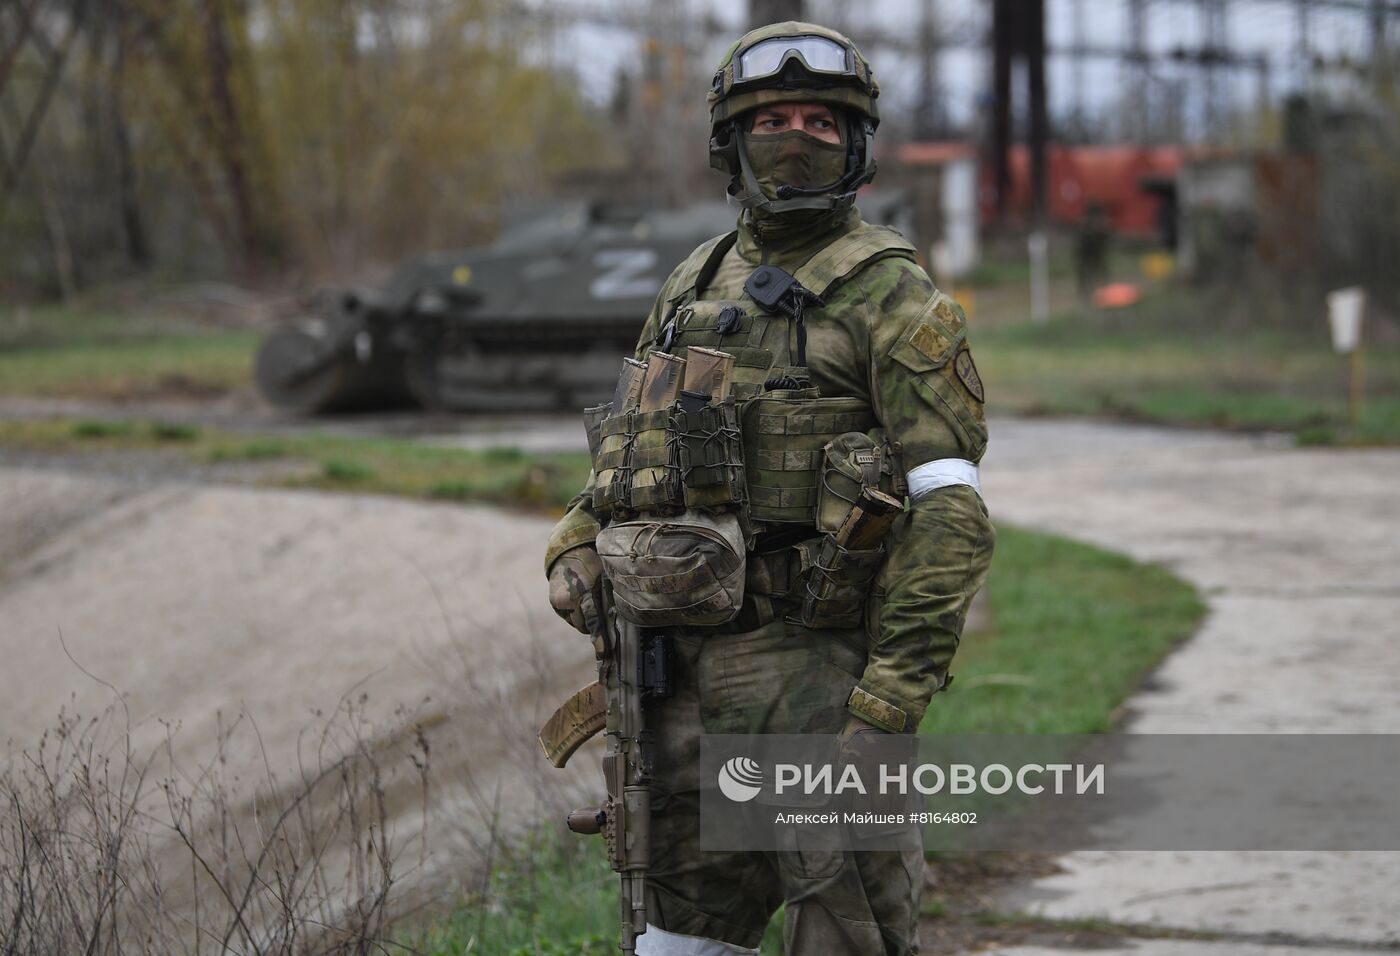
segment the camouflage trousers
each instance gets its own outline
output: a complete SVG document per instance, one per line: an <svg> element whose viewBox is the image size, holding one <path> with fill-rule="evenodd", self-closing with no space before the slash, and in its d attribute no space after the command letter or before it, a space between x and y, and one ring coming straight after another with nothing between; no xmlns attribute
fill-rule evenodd
<svg viewBox="0 0 1400 956"><path fill-rule="evenodd" d="M657 745L652 804L652 859L648 882L648 921L669 933L719 940L742 947L757 947L772 914L784 903L784 947L788 956L871 956L918 953L917 920L925 864L920 850L853 853L830 846L798 846L782 851L715 852L699 849L699 738L706 733L837 734L847 721L846 701L865 665L864 634L859 631L815 631L784 622L780 619L745 633L722 633L717 629L684 629L675 636L676 695L648 706L647 717Z"/></svg>

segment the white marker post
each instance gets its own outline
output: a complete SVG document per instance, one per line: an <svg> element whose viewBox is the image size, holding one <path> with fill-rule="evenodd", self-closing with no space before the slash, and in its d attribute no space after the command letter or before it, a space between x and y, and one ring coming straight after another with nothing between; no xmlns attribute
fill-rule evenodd
<svg viewBox="0 0 1400 956"><path fill-rule="evenodd" d="M1353 429L1359 426L1364 398L1363 323L1365 308L1365 291L1359 287L1351 287L1332 291L1327 297L1328 307L1328 318L1334 349L1337 353L1350 354L1348 401L1350 422Z"/></svg>
<svg viewBox="0 0 1400 956"><path fill-rule="evenodd" d="M1031 304L1031 316L1034 323L1039 325L1047 322L1049 318L1048 236L1042 231L1037 230L1030 233L1027 240L1030 266Z"/></svg>

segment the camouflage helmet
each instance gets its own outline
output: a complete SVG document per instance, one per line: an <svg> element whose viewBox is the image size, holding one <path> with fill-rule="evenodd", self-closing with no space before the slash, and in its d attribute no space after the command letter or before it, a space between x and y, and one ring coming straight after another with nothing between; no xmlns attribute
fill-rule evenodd
<svg viewBox="0 0 1400 956"><path fill-rule="evenodd" d="M774 102L821 102L854 110L878 125L879 86L868 63L853 42L838 31L810 23L788 21L768 25L748 32L729 48L716 70L707 99L713 135L721 125L747 111ZM836 52L842 59L840 64L825 58ZM748 71L749 76L745 76L745 61L757 61Z"/></svg>
<svg viewBox="0 0 1400 956"><path fill-rule="evenodd" d="M879 86L868 62L849 38L837 31L810 23L787 21L768 25L748 32L729 48L714 75L707 99L711 117L710 164L732 175L728 193L746 208L761 208L771 212L807 209L840 208L851 205L858 187L874 179L875 167L869 144L879 121L877 105ZM820 102L836 108L845 121L846 172L839 180L819 190L782 186L776 199L764 196L750 168L741 133L741 118L760 106L788 102Z"/></svg>

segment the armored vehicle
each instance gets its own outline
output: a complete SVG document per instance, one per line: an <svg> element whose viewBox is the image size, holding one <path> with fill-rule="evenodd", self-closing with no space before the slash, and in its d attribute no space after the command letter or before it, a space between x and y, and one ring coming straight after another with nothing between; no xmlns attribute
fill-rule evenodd
<svg viewBox="0 0 1400 956"><path fill-rule="evenodd" d="M737 208L718 201L676 211L573 202L523 213L493 246L425 254L404 262L379 289L325 289L314 298L309 314L270 333L260 346L255 375L263 397L276 406L305 413L415 402L430 410L577 408L607 398L617 377L620 355L630 353L658 290L675 265L706 239L733 228ZM888 201L876 201L866 210L871 221L888 222Z"/></svg>

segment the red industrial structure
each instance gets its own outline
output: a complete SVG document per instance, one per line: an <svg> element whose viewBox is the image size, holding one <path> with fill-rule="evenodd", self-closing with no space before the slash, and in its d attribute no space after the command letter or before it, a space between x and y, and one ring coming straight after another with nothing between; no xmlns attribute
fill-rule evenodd
<svg viewBox="0 0 1400 956"><path fill-rule="evenodd" d="M1047 214L1052 223L1071 224L1079 221L1091 203L1101 203L1118 234L1146 237L1163 234L1164 217L1171 214L1163 192L1173 185L1186 151L1174 146L1141 147L1135 146L1075 146L1051 145L1047 152ZM1024 145L1010 149L1010 187L1006 209L1011 217L1024 220L1031 212L1030 157ZM981 208L984 222L989 222L995 210L995 195L989 169L982 172Z"/></svg>
<svg viewBox="0 0 1400 956"><path fill-rule="evenodd" d="M1145 238L1169 237L1175 212L1172 201L1177 173L1183 162L1191 159L1192 151L1176 146L1143 147L1126 145L1074 146L1051 144L1046 151L1046 213L1050 224L1071 225L1078 223L1092 202L1101 204L1119 235ZM1004 214L1009 222L1030 223L1033 210L1030 150L1022 144L1008 149L1008 187ZM899 162L909 167L937 167L975 155L967 143L908 143L898 151ZM979 163L979 218L984 227L994 224L998 212L994 170L988 162Z"/></svg>

